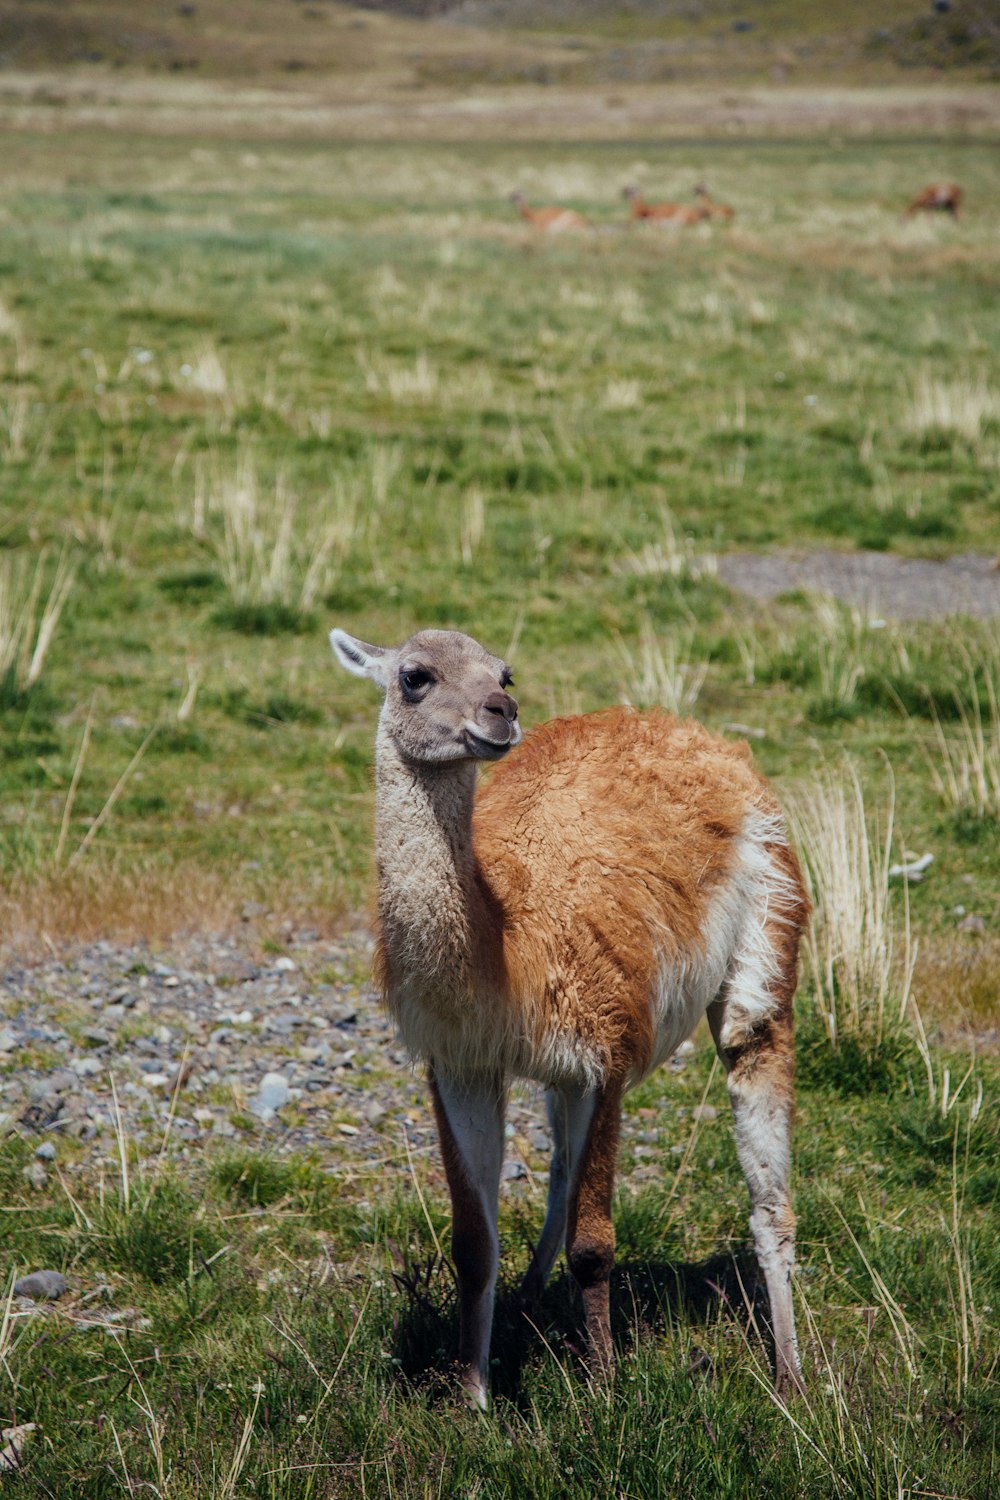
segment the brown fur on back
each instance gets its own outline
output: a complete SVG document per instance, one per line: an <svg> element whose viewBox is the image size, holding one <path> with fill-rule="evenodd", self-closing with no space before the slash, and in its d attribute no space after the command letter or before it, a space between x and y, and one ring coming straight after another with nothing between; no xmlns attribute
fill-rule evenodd
<svg viewBox="0 0 1000 1500"><path fill-rule="evenodd" d="M541 1027L554 1020L620 1069L643 1069L652 1043L650 989L657 962L665 955L682 967L686 955L702 951L709 901L733 868L736 840L751 807L775 811L774 801L752 764L745 744L720 740L696 724L659 712L640 714L622 708L547 722L528 736L523 746L496 770L478 794L473 821L474 846L483 884L496 897L508 991L525 1010L537 1005Z"/></svg>

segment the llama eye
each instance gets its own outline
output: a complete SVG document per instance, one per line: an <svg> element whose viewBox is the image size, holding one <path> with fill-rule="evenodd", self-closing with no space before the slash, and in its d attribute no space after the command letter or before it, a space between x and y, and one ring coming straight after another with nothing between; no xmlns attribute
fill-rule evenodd
<svg viewBox="0 0 1000 1500"><path fill-rule="evenodd" d="M433 681L431 674L423 670L413 669L400 672L400 680L405 696L412 699Z"/></svg>
<svg viewBox="0 0 1000 1500"><path fill-rule="evenodd" d="M505 689L515 685L513 675L510 669L505 669L501 676L500 683L501 688Z"/></svg>

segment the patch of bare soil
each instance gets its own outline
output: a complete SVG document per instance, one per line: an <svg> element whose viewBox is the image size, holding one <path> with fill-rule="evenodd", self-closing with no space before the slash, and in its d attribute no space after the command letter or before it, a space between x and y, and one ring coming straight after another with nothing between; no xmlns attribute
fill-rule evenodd
<svg viewBox="0 0 1000 1500"><path fill-rule="evenodd" d="M960 615L983 619L1000 616L1000 565L996 556L967 553L940 560L906 558L888 552L819 550L814 552L732 553L718 557L719 575L731 588L766 601L798 588L828 594L841 600L874 608L879 613L902 619L926 619Z"/></svg>

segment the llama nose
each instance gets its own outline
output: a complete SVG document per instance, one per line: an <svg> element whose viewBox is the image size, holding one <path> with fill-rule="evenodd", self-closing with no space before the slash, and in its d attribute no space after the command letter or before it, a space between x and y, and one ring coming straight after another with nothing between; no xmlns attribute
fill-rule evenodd
<svg viewBox="0 0 1000 1500"><path fill-rule="evenodd" d="M484 702L483 707L486 712L503 717L508 723L517 719L518 711L518 706L515 700L507 693L499 691L491 694Z"/></svg>

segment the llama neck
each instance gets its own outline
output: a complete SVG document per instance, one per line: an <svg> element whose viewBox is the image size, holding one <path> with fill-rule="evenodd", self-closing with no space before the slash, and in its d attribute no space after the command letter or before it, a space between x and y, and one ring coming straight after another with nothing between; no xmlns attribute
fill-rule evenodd
<svg viewBox="0 0 1000 1500"><path fill-rule="evenodd" d="M440 999L470 992L476 988L476 951L485 936L485 912L476 876L471 827L477 769L472 761L440 765L416 764L403 759L388 733L380 729L376 750L376 848L381 936L389 989L412 993L423 991Z"/></svg>

